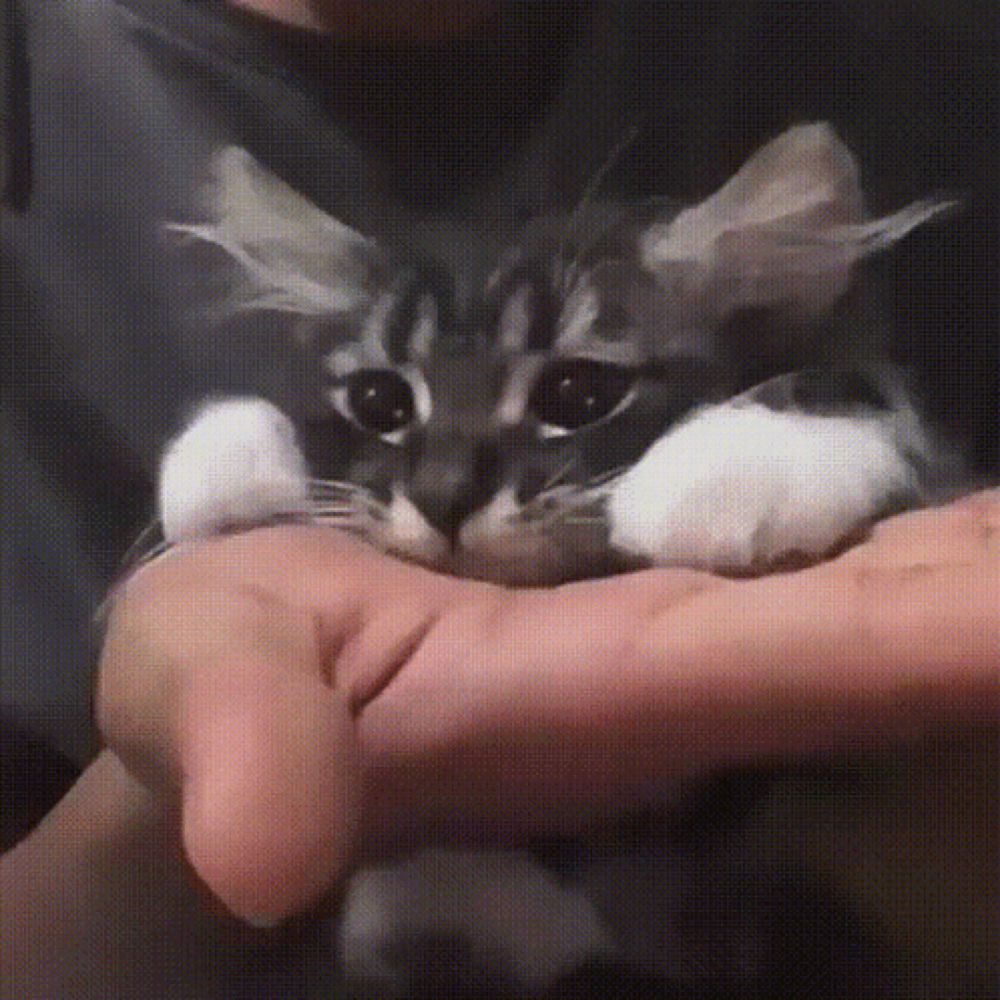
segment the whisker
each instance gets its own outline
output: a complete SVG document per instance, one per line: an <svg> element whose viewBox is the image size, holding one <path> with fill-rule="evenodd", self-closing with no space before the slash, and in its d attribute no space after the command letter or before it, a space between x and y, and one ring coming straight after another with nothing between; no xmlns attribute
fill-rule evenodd
<svg viewBox="0 0 1000 1000"><path fill-rule="evenodd" d="M573 468L578 460L574 459L569 462L552 477L546 485L525 508L537 507L543 509L561 503L564 508L578 509L582 506L601 498L600 490L628 470L628 465L622 465L600 473L579 484L559 483L558 480L562 478Z"/></svg>
<svg viewBox="0 0 1000 1000"><path fill-rule="evenodd" d="M599 193L601 187L610 171L634 142L640 131L639 126L632 126L623 133L605 160L598 168L588 183L579 201L571 213L563 229L556 256L555 279L555 288L563 294L567 292L575 276L583 250L579 248L572 261L566 262L566 250L571 239L575 238L585 213Z"/></svg>
<svg viewBox="0 0 1000 1000"><path fill-rule="evenodd" d="M155 518L145 525L127 549L120 562L120 566L125 570L131 566L145 560L149 557L148 546L157 537L160 541L154 548L159 551L166 543L162 540L162 529L159 518Z"/></svg>
<svg viewBox="0 0 1000 1000"><path fill-rule="evenodd" d="M328 480L309 480L310 488L320 490L334 492L353 492L360 488L352 484Z"/></svg>
<svg viewBox="0 0 1000 1000"><path fill-rule="evenodd" d="M569 474L578 462L578 458L575 456L567 460L543 485L538 494L539 496L557 487L560 482Z"/></svg>
<svg viewBox="0 0 1000 1000"><path fill-rule="evenodd" d="M310 480L309 485L310 495L316 497L329 497L354 496L362 492L366 492L363 487L351 484L320 480Z"/></svg>
<svg viewBox="0 0 1000 1000"><path fill-rule="evenodd" d="M600 488L623 475L628 469L629 465L621 465L596 475L590 479L583 485L582 489L588 490Z"/></svg>
<svg viewBox="0 0 1000 1000"><path fill-rule="evenodd" d="M320 503L352 503L354 498L349 494L338 491L310 491L310 498L313 502Z"/></svg>
<svg viewBox="0 0 1000 1000"><path fill-rule="evenodd" d="M354 491L367 489L357 483L345 480L331 479L316 477L309 478L309 485L335 488L347 491Z"/></svg>
<svg viewBox="0 0 1000 1000"><path fill-rule="evenodd" d="M325 523L334 524L339 528L344 528L349 529L359 524L358 519L347 512L341 513L320 512L313 515L310 519L312 523Z"/></svg>
<svg viewBox="0 0 1000 1000"><path fill-rule="evenodd" d="M310 511L310 517L313 518L319 517L340 518L356 516L357 512L354 507L344 506L314 506Z"/></svg>
<svg viewBox="0 0 1000 1000"><path fill-rule="evenodd" d="M104 596L97 605L93 615L93 623L99 628L106 626L115 599L120 588L132 574L173 547L173 543L163 538L159 519L154 519L144 527L129 547L119 564L118 570ZM155 544L149 545L154 538L158 538Z"/></svg>
<svg viewBox="0 0 1000 1000"><path fill-rule="evenodd" d="M343 518L347 517L366 518L375 521L382 521L386 519L385 505L375 497L369 488L353 483L334 480L312 479L310 485L311 512L316 516Z"/></svg>

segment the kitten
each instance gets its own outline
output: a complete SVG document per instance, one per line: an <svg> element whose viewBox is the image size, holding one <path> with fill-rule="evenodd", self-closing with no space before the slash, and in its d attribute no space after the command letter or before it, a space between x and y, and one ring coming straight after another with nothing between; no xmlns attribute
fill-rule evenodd
<svg viewBox="0 0 1000 1000"><path fill-rule="evenodd" d="M821 559L891 511L928 501L948 476L951 459L922 421L904 377L887 362L887 329L860 265L950 205L926 200L879 219L866 215L854 159L827 124L795 126L757 152L722 189L694 207L586 205L571 216L532 220L515 245L475 254L451 268L355 231L322 212L234 147L219 152L207 192L208 222L171 226L175 232L225 251L236 277L227 309L284 313L301 348L315 357L316 384L295 409L252 397L209 401L167 447L161 466L159 514L167 543L285 518L314 520L352 531L382 550L458 575L516 584L547 584L647 565L682 565L735 574L757 573ZM538 993L589 957L608 954L659 973L682 976L704 959L666 930L653 941L634 929L644 908L663 913L707 859L599 857L568 886L521 854L426 851L398 865L360 872L349 888L338 935L346 974L386 992L406 987L422 939L460 936L472 964L500 970L519 990Z"/></svg>

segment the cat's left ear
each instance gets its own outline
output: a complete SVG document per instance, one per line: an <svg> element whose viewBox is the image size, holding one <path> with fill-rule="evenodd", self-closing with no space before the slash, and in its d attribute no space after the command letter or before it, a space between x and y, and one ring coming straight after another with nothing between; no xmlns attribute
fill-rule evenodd
<svg viewBox="0 0 1000 1000"><path fill-rule="evenodd" d="M779 306L801 316L818 315L829 308L846 292L854 265L862 258L890 247L916 227L957 203L936 198L918 201L890 215L871 220L866 214L855 159L828 123L817 123L793 127L758 151L721 189L704 201L648 228L640 238L640 260L662 285L720 319L738 309Z"/></svg>
<svg viewBox="0 0 1000 1000"><path fill-rule="evenodd" d="M209 178L202 193L207 220L196 224L171 224L166 229L181 236L217 246L229 256L237 269L231 295L224 310L273 310L306 316L345 315L367 307L372 299L378 254L374 242L326 213L258 163L246 150L231 145L216 152L209 165Z"/></svg>

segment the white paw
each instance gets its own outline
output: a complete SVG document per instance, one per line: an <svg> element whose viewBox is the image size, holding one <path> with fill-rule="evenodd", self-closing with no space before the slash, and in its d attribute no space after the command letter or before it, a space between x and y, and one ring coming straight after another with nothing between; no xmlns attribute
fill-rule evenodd
<svg viewBox="0 0 1000 1000"><path fill-rule="evenodd" d="M434 850L423 852L409 861L389 867L363 870L350 882L339 933L341 962L349 979L376 980L387 990L402 990L413 971L394 967L390 958L394 942L455 935L468 942L474 962L511 978L524 992L538 993L590 956L612 951L612 939L589 901L580 890L564 888L530 858L512 853L478 853Z"/></svg>
<svg viewBox="0 0 1000 1000"><path fill-rule="evenodd" d="M612 488L607 505L612 546L658 564L735 571L767 566L793 553L816 559L878 513L889 496L913 489L913 473L896 445L892 418L873 416L822 416L773 411L762 405L742 401L704 409L659 440Z"/></svg>
<svg viewBox="0 0 1000 1000"><path fill-rule="evenodd" d="M228 527L261 523L277 515L304 512L308 504L308 471L296 441L292 422L277 407L259 398L236 398L207 404L181 434L170 443L161 461L158 500L160 518L166 540L172 542L208 535Z"/></svg>

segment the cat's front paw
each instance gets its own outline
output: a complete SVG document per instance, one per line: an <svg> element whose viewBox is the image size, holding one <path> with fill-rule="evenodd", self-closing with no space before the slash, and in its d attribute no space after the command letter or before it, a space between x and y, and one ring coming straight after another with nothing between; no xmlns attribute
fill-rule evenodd
<svg viewBox="0 0 1000 1000"><path fill-rule="evenodd" d="M483 853L431 850L395 866L363 870L352 880L345 902L339 934L340 960L349 981L375 987L380 995L397 995L426 980L467 986L478 981L507 982L520 994L534 995L547 989L561 974L571 971L588 958L612 952L611 936L582 890L562 886L530 858L515 853ZM427 969L427 963L440 960L443 942L448 945L449 969Z"/></svg>
<svg viewBox="0 0 1000 1000"><path fill-rule="evenodd" d="M899 445L893 418L885 415L820 415L778 410L743 399L701 410L662 438L610 490L607 509L612 546L657 565L678 565L724 572L764 571L791 559L819 559L858 529L884 513L892 500L916 495L916 472Z"/></svg>
<svg viewBox="0 0 1000 1000"><path fill-rule="evenodd" d="M288 417L274 405L260 398L246 397L214 401L204 406L167 448L161 461L158 500L160 518L166 540L172 542L209 535L228 528L261 524L277 516L301 513L307 509L309 479L305 461L297 444L294 427Z"/></svg>

